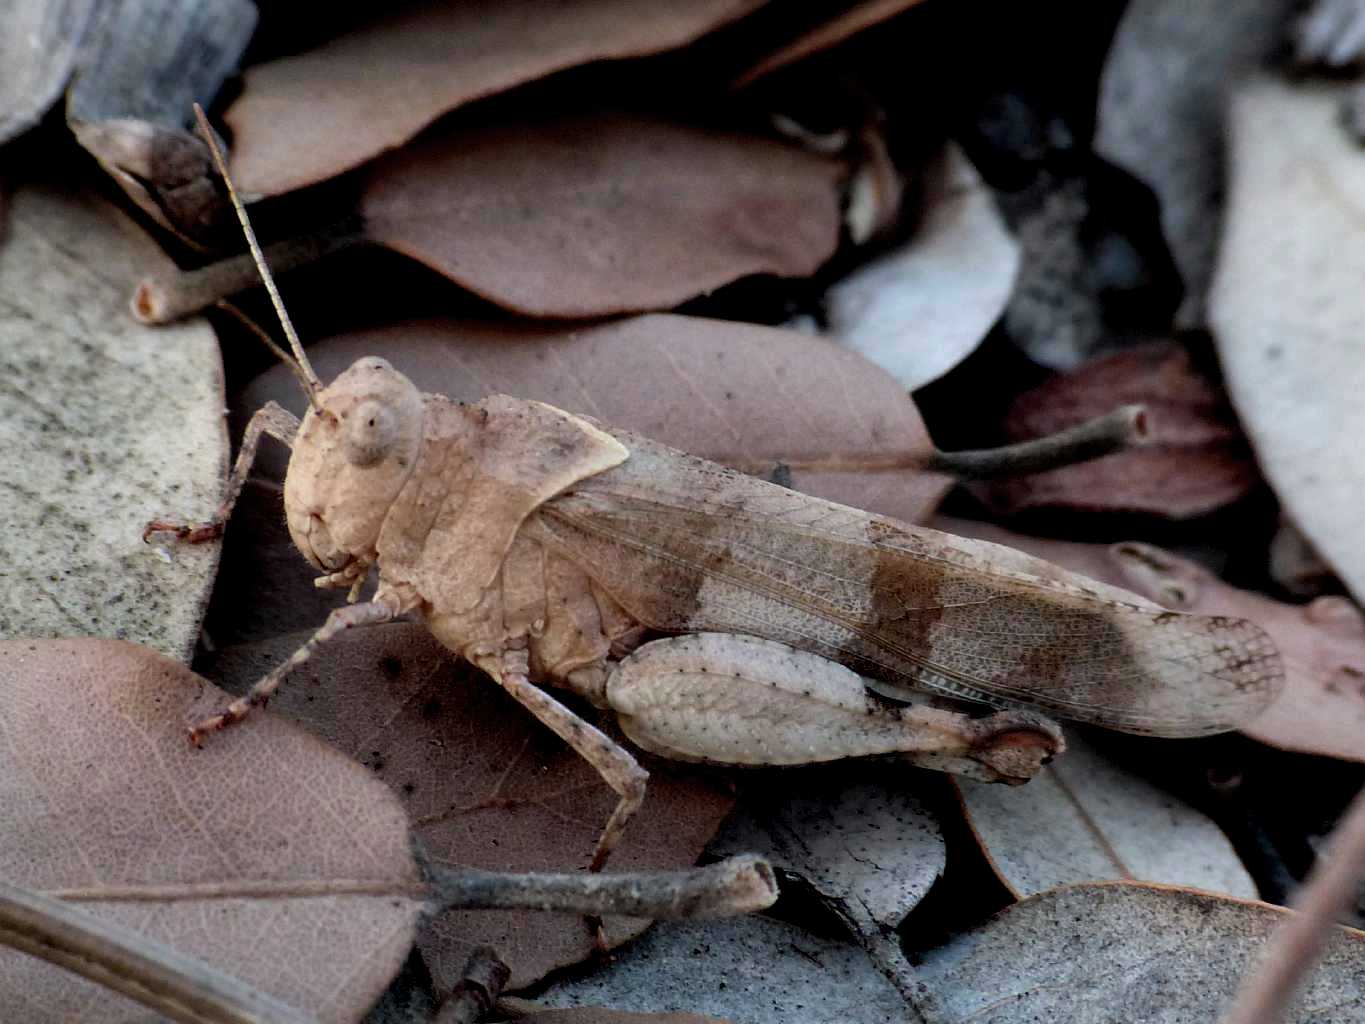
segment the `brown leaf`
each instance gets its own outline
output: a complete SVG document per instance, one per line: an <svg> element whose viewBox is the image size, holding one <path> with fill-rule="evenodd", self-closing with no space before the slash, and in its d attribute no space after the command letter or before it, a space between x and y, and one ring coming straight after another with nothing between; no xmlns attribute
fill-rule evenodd
<svg viewBox="0 0 1365 1024"><path fill-rule="evenodd" d="M0 144L36 125L60 95L76 64L82 42L98 7L94 0L20 0L6 5L4 31L0 33Z"/></svg>
<svg viewBox="0 0 1365 1024"><path fill-rule="evenodd" d="M1256 739L1278 747L1365 762L1365 618L1354 604L1340 597L1322 597L1305 606L1291 605L1225 584L1202 567L1154 546L1133 542L1112 545L1082 544L1024 536L986 524L940 517L933 525L946 531L1019 548L1078 573L1126 589L1179 612L1247 618L1264 628L1280 651L1286 668L1287 683L1276 702L1242 731Z"/></svg>
<svg viewBox="0 0 1365 1024"><path fill-rule="evenodd" d="M832 254L838 242L841 162L760 137L718 132L639 115L600 114L435 134L376 162L369 173L361 207L367 237L422 262L486 299L529 316L575 318L666 308L751 274L809 276Z"/></svg>
<svg viewBox="0 0 1365 1024"><path fill-rule="evenodd" d="M326 381L364 355L383 355L424 389L469 402L497 392L543 401L767 477L786 466L794 489L912 522L924 522L952 483L947 477L911 470L878 470L876 460L925 460L933 450L916 407L891 377L856 355L795 332L745 324L671 315L652 315L579 328L450 320L416 321L335 337L310 348L310 358ZM294 379L281 364L261 376L237 399L237 427L269 398L301 413L305 403ZM276 477L282 478L283 460L261 449Z"/></svg>
<svg viewBox="0 0 1365 1024"><path fill-rule="evenodd" d="M111 920L195 956L325 1021L354 1022L385 987L408 953L420 908L420 879L408 849L407 821L393 796L334 750L268 714L237 729L231 740L193 749L186 740L186 724L226 698L222 692L167 658L118 640L0 642L1 727L6 741L0 748L0 875L15 884L67 899L88 913ZM0 954L0 994L24 1021L126 1021L130 1004L43 962L7 950Z"/></svg>
<svg viewBox="0 0 1365 1024"><path fill-rule="evenodd" d="M1156 342L1089 362L1071 374L1057 377L1017 398L1007 415L1005 426L1010 441L1021 441L1054 433L1126 403L1144 404L1149 411L1150 443L1089 462L993 483L986 491L993 507L1007 514L1038 507L1062 507L1087 510L1147 512L1178 519L1204 514L1245 496L1259 480L1250 452L1227 402L1215 385L1194 368L1185 349L1172 342Z"/></svg>
<svg viewBox="0 0 1365 1024"><path fill-rule="evenodd" d="M165 260L148 237L112 207L95 197L29 184L16 191L0 246L0 450L0 556L6 581L0 591L0 637L97 635L130 638L187 661L194 647L217 561L216 545L202 547L165 561L140 541L144 523L158 516L208 517L220 499L228 447L222 415L222 363L215 336L203 319L185 321L166 333L137 325L125 313L131 274Z"/></svg>
<svg viewBox="0 0 1365 1024"><path fill-rule="evenodd" d="M234 135L232 169L238 188L251 195L274 195L330 178L402 144L445 111L563 69L595 60L643 56L680 46L761 6L761 0L699 0L685 4L661 0L569 0L548 5L530 0L417 6L331 41L315 50L247 69L245 91L225 115Z"/></svg>
<svg viewBox="0 0 1365 1024"><path fill-rule="evenodd" d="M1365 158L1341 130L1336 112L1341 88L1313 88L1263 81L1246 87L1232 103L1231 149L1232 178L1227 219L1209 312L1230 392L1266 476L1290 516L1359 601L1365 599L1365 531L1359 509L1365 476L1360 438L1365 428L1365 369L1360 328L1365 311L1360 284L1365 271Z"/></svg>
<svg viewBox="0 0 1365 1024"><path fill-rule="evenodd" d="M1242 974L1253 966L1266 938L1290 913L1282 908L1176 888L1113 882L1054 888L1013 906L924 955L918 969L926 992L925 1019L933 1024L970 1021L993 1024L1031 1024L1038 1021L1065 1021L1069 1024L1108 1024L1121 1020L1211 1022L1222 1018ZM1337 927L1327 941L1327 953L1285 1020L1293 1024L1343 1024L1360 1019L1365 1001L1365 933Z"/></svg>
<svg viewBox="0 0 1365 1024"><path fill-rule="evenodd" d="M509 871L564 871L584 868L617 799L593 769L486 678L445 649L419 624L396 624L349 632L331 641L290 678L270 707L296 720L364 764L399 794L424 849L438 862ZM593 941L581 918L546 913L465 911L444 913L427 924L419 943L439 988L455 984L473 946L491 945L512 969L511 988L524 987L554 968L589 957ZM730 808L731 799L713 786L655 762L643 809L632 821L611 862L611 870L663 869L692 865ZM226 649L213 659L208 674L239 693L272 667L284 661L312 631ZM641 932L647 920L608 919L609 939L619 943Z"/></svg>

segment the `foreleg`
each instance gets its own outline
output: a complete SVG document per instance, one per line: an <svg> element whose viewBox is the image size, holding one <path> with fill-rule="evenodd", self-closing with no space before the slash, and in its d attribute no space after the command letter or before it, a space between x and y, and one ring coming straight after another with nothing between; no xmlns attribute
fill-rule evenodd
<svg viewBox="0 0 1365 1024"><path fill-rule="evenodd" d="M225 496L213 518L206 522L194 523L162 519L153 520L144 527L143 536L144 543L154 534L161 532L172 533L178 540L193 544L205 542L220 537L252 467L262 435L270 435L291 448L299 426L299 419L271 400L253 415L245 431L239 453L229 478Z"/></svg>
<svg viewBox="0 0 1365 1024"><path fill-rule="evenodd" d="M644 749L675 759L742 765L794 765L873 755L898 754L915 763L988 781L1019 783L1031 778L1049 758L1065 749L1060 729L1046 717L1029 711L1002 711L979 718L931 707L889 707L870 694L860 676L838 663L779 643L740 635L706 633L660 640L644 645L620 663L607 681L606 698L629 738Z"/></svg>

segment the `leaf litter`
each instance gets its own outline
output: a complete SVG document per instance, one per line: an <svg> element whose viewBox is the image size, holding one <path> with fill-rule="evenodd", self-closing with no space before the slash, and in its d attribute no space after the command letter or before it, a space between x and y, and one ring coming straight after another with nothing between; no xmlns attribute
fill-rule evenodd
<svg viewBox="0 0 1365 1024"><path fill-rule="evenodd" d="M884 763L763 776L649 765L657 778L620 863L687 864L706 846L738 785L742 811L725 842L770 849L790 885L775 918L664 924L608 920L617 962L561 967L506 1013L577 1004L579 1019L613 1019L602 1007L718 1014L730 1020L881 1020L903 1016L1013 1020L1023 1011L1102 1019L1106 1007L1150 1005L1214 1020L1247 960L1226 953L1262 941L1276 912L1195 890L1286 893L1360 776L1365 619L1328 572L1352 586L1348 359L1325 360L1312 344L1348 353L1354 220L1349 86L1249 84L1233 109L1232 193L1211 326L1237 411L1275 496L1257 482L1211 365L1195 369L1182 352L1201 315L1222 177L1219 97L1263 54L1301 44L1300 60L1340 64L1357 46L1350 10L1325 3L1284 37L1278 2L1220 23L1213 54L1207 24L1164 3L1130 3L1105 60L1117 13L1080 22L1067 70L1012 58L1035 47L1027 19L997 45L968 45L933 18L892 18L906 3L845 4L790 27L764 5L717 0L704 6L560 4L521 32L521 6L412 9L311 43L268 8L227 133L250 192L277 194L262 219L291 228L332 219L359 188L359 218L294 252L341 249L364 236L437 270L429 281L401 258L344 256L286 279L287 295L309 338L343 289L360 325L312 346L326 378L359 354L386 354L428 388L469 400L503 390L613 422L794 488L921 523L947 504L977 515L1019 510L1049 538L1004 537L1056 565L1004 548L981 549L992 570L1061 579L1061 565L1096 577L1094 595L1259 621L1282 650L1290 678L1280 701L1243 731L1267 744L1320 755L1291 761L1235 736L1238 763L1291 765L1281 787L1301 810L1249 805L1234 849L1209 822L1152 787L1143 764L1111 764L1103 736L1062 756L1028 787L920 804L919 773ZM240 868L263 857L319 880L358 852L276 842L330 809L315 781L333 771L369 785L346 809L398 795L433 862L576 866L611 801L600 781L410 622L345 637L284 687L278 705L330 738L328 747L286 729L281 763L269 715L237 732L254 763L201 786L218 796L289 774L239 827ZM217 372L202 322L151 336L118 309L134 274L185 281L91 200L97 176L54 116L10 145L18 185L0 258L0 289L21 369L9 441L18 471L40 468L52 442L29 414L47 396L90 437L130 446L144 420L166 466L97 478L97 517L70 532L81 544L114 529L129 552L113 573L121 585L168 564L136 542L145 519L211 510L223 461ZM233 525L195 664L242 687L320 624L341 595L318 593L280 522L279 451L263 461ZM175 550L168 570L193 577L129 612L85 562L42 576L72 545L54 542L52 515L69 512L63 477L8 508L9 579L33 577L58 604L92 610L84 633L145 632L188 658L217 549ZM472 946L492 936L525 984L590 952L591 932L574 917L479 912L437 917L368 1024L397 1024L400 1004L437 1006ZM1054 430L1137 399L1152 443L1097 463L949 492L956 474L979 475L978 448ZM84 826L102 828L96 857L159 844L136 868L175 868L200 846L129 808L162 768L119 757L84 769L70 807L122 787ZM128 723L47 685L40 721L24 701L2 710L0 727L49 772L68 735L122 735ZM205 174L151 176L159 130L112 139L132 156L121 182L177 233L222 197ZM918 312L896 324L872 302L856 315L890 373L828 342L761 325L803 322L833 337L850 322L836 297L865 280ZM249 338L223 331L233 416L268 395L298 401L282 369L261 376ZM237 952L230 927L196 932L205 960L249 977L251 956L274 958L267 971L339 956L324 942ZM299 995L308 1012L357 1020L408 947L404 923L346 996ZM930 46L959 54L941 111L907 98L897 57ZM148 351L148 387L57 388L50 360L78 383L98 380L77 351ZM75 29L50 41L51 64L4 100L30 126L73 67ZM1313 1004L1358 1016L1359 940L1335 943ZM959 144L981 174L958 189L908 189L929 154ZM43 842L57 818L13 776L0 811L28 823L10 843ZM231 59L141 98L177 124L178 88L210 96ZM228 743L164 756L196 781L238 756ZM721 94L721 83L765 53L783 65L757 88ZM22 632L40 631L42 600L18 590L12 613ZM1176 888L1066 883L1109 874L1160 877ZM51 670L66 680L101 674L72 654ZM299 85L337 100L326 117L296 99ZM1076 374L1052 381L1007 341ZM1223 747L1191 744L1179 753L1215 769ZM176 61L153 32L144 72ZM754 129L773 123L802 125L789 145ZM24 185L55 166L81 186ZM1207 552L1227 581L1167 549ZM1186 285L1181 313L1170 281L1168 243ZM70 844L18 872L69 864ZM168 467L196 466L192 499ZM648 52L583 75L559 70ZM1336 189L1299 188L1306 165ZM1290 111L1293 132L1254 128ZM382 842L405 844L401 811ZM1315 601L1285 604L1278 581ZM327 933L358 923L348 906ZM188 266L205 258L165 240ZM450 18L468 31L426 32ZM43 263L40 238L64 258ZM993 455L994 473L1023 463ZM1279 364L1253 362L1282 345Z"/></svg>

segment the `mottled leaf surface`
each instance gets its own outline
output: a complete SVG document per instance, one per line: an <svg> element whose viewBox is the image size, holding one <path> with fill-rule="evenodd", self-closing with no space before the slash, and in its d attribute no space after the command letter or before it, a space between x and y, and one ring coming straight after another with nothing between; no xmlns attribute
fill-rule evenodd
<svg viewBox="0 0 1365 1024"><path fill-rule="evenodd" d="M775 865L803 876L840 915L860 926L895 928L925 895L944 870L947 854L939 823L913 791L917 772L881 760L784 771L742 791L740 808L709 850L716 857L758 851Z"/></svg>
<svg viewBox="0 0 1365 1024"><path fill-rule="evenodd" d="M1120 882L1055 888L1020 903L924 955L918 971L931 997L920 1006L928 1024L1022 1024L1044 1020L1083 1024L1110 1024L1114 1021L1215 1021L1226 1011L1242 975L1251 968L1266 939L1288 914L1284 909L1181 889ZM1365 1010L1365 933L1337 927L1328 942L1326 955L1285 1019L1293 1024L1352 1024Z"/></svg>
<svg viewBox="0 0 1365 1024"><path fill-rule="evenodd" d="M792 331L692 317L654 314L584 328L427 319L333 337L309 349L321 378L328 381L363 355L383 355L425 390L472 402L492 392L539 400L771 479L781 465L790 472L790 486L810 494L917 523L930 515L952 482L946 477L909 469L876 469L876 460L901 458L914 463L933 451L918 410L893 378L856 355ZM303 397L287 368L279 366L260 376L235 402L234 429L240 430L253 410L271 398L301 414ZM283 458L262 447L263 465L277 480L283 477Z"/></svg>
<svg viewBox="0 0 1365 1024"><path fill-rule="evenodd" d="M251 195L274 195L329 178L406 142L445 111L563 69L595 60L641 56L677 47L760 6L762 0L573 0L548 4L531 0L501 0L497 2L414 6L334 39L314 50L248 68L243 94L225 114L235 140L231 167L239 188Z"/></svg>
<svg viewBox="0 0 1365 1024"><path fill-rule="evenodd" d="M1279 699L1241 730L1254 738L1282 748L1360 761L1365 759L1365 617L1354 603L1340 597L1321 597L1306 605L1293 605L1230 586L1199 565L1154 546L1132 542L1114 545L1083 544L1025 536L982 523L941 519L933 525L947 531L1020 548L1067 569L1141 595L1174 610L1211 615L1226 615L1250 619L1268 632L1285 663L1286 681Z"/></svg>
<svg viewBox="0 0 1365 1024"><path fill-rule="evenodd" d="M905 1019L907 1008L891 986L857 947L812 933L785 922L754 916L705 922L663 922L619 954L615 964L586 976L557 982L536 998L539 1003L554 1007L605 1005L641 1012L692 1012L721 1017L739 1024L782 1024L798 1020L806 1024L876 1024Z"/></svg>
<svg viewBox="0 0 1365 1024"><path fill-rule="evenodd" d="M4 31L0 33L0 142L6 141L36 124L59 96L74 68L81 44L97 7L95 0L17 0L6 5Z"/></svg>
<svg viewBox="0 0 1365 1024"><path fill-rule="evenodd" d="M1008 514L1041 506L1094 511L1133 511L1180 519L1204 514L1245 496L1259 480L1249 447L1221 390L1194 367L1186 350L1173 342L1154 342L1089 362L1017 397L1006 415L1005 428L1009 442L1030 440L1062 431L1125 404L1144 404L1149 411L1149 443L1094 460L1045 472L1002 480L983 488L995 508Z"/></svg>
<svg viewBox="0 0 1365 1024"><path fill-rule="evenodd" d="M1358 286L1365 272L1365 155L1341 130L1336 114L1341 88L1294 87L1265 80L1247 87L1234 100L1231 118L1231 192L1210 314L1230 394L1255 448L1263 471L1294 521L1358 599L1365 599L1365 520L1357 513L1365 481L1365 453L1358 441L1365 429L1365 408L1359 400L1365 389L1365 295Z"/></svg>
<svg viewBox="0 0 1365 1024"><path fill-rule="evenodd" d="M947 372L975 349L1001 314L1009 298L1019 263L1019 247L1005 226L991 194L963 153L955 145L948 145L930 172L925 192L923 220L906 244L869 262L835 283L825 296L830 335L842 345L859 352L891 373L908 390L915 390Z"/></svg>
<svg viewBox="0 0 1365 1024"><path fill-rule="evenodd" d="M414 834L435 862L507 871L571 871L584 869L617 798L591 767L481 673L454 657L419 624L395 624L350 632L330 642L292 676L271 703L272 709L299 722L366 766L396 792L412 820ZM554 968L582 960L592 952L592 938L580 917L534 912L466 911L444 913L426 923L419 944L439 988L454 985L474 945L491 945L512 969L511 988L524 987ZM648 870L691 866L730 808L731 799L714 783L655 762L642 811L632 820L608 870ZM311 631L228 648L213 659L204 670L231 691L241 692L305 641ZM607 919L608 938L618 943L640 932L649 922L636 919Z"/></svg>
<svg viewBox="0 0 1365 1024"><path fill-rule="evenodd" d="M534 317L582 318L667 308L751 274L808 277L834 252L839 235L841 162L759 136L720 132L643 115L593 114L436 133L377 161L369 172L361 207L367 237L424 263L469 290L512 311Z"/></svg>
<svg viewBox="0 0 1365 1024"><path fill-rule="evenodd" d="M127 313L126 300L136 273L165 262L153 242L118 212L97 198L34 185L14 192L0 244L0 448L12 455L0 463L0 637L93 635L127 638L187 661L193 649L217 560L217 545L207 545L162 561L141 539L143 525L156 516L207 518L219 500L227 451L221 361L215 336L204 320L189 320L163 330L137 325Z"/></svg>
<svg viewBox="0 0 1365 1024"><path fill-rule="evenodd" d="M407 821L397 800L349 759L277 718L264 714L196 750L186 741L186 725L227 700L226 694L174 662L147 649L114 640L84 640L0 642L0 875L17 885L70 900L85 911L126 926L211 964L326 1022L354 1022L380 993L408 954L420 908L420 880L408 848ZM13 1018L31 1022L123 1022L134 1018L131 1003L44 962L7 950L0 952L0 991Z"/></svg>
<svg viewBox="0 0 1365 1024"><path fill-rule="evenodd" d="M1125 879L1180 885L1254 899L1257 889L1223 832L1203 814L1108 760L1082 735L1068 729L1067 750L1027 786L1011 790L955 778L970 825L1000 878L1020 898L1063 884L1096 880Z"/></svg>

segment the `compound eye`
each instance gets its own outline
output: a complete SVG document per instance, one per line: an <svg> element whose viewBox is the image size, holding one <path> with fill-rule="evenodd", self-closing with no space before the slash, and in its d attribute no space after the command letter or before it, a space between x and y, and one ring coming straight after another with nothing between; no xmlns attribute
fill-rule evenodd
<svg viewBox="0 0 1365 1024"><path fill-rule="evenodd" d="M351 464L362 467L373 465L383 459L393 447L396 439L396 418L390 408L381 402L371 399L362 402L353 409L348 418L345 446L346 457Z"/></svg>

